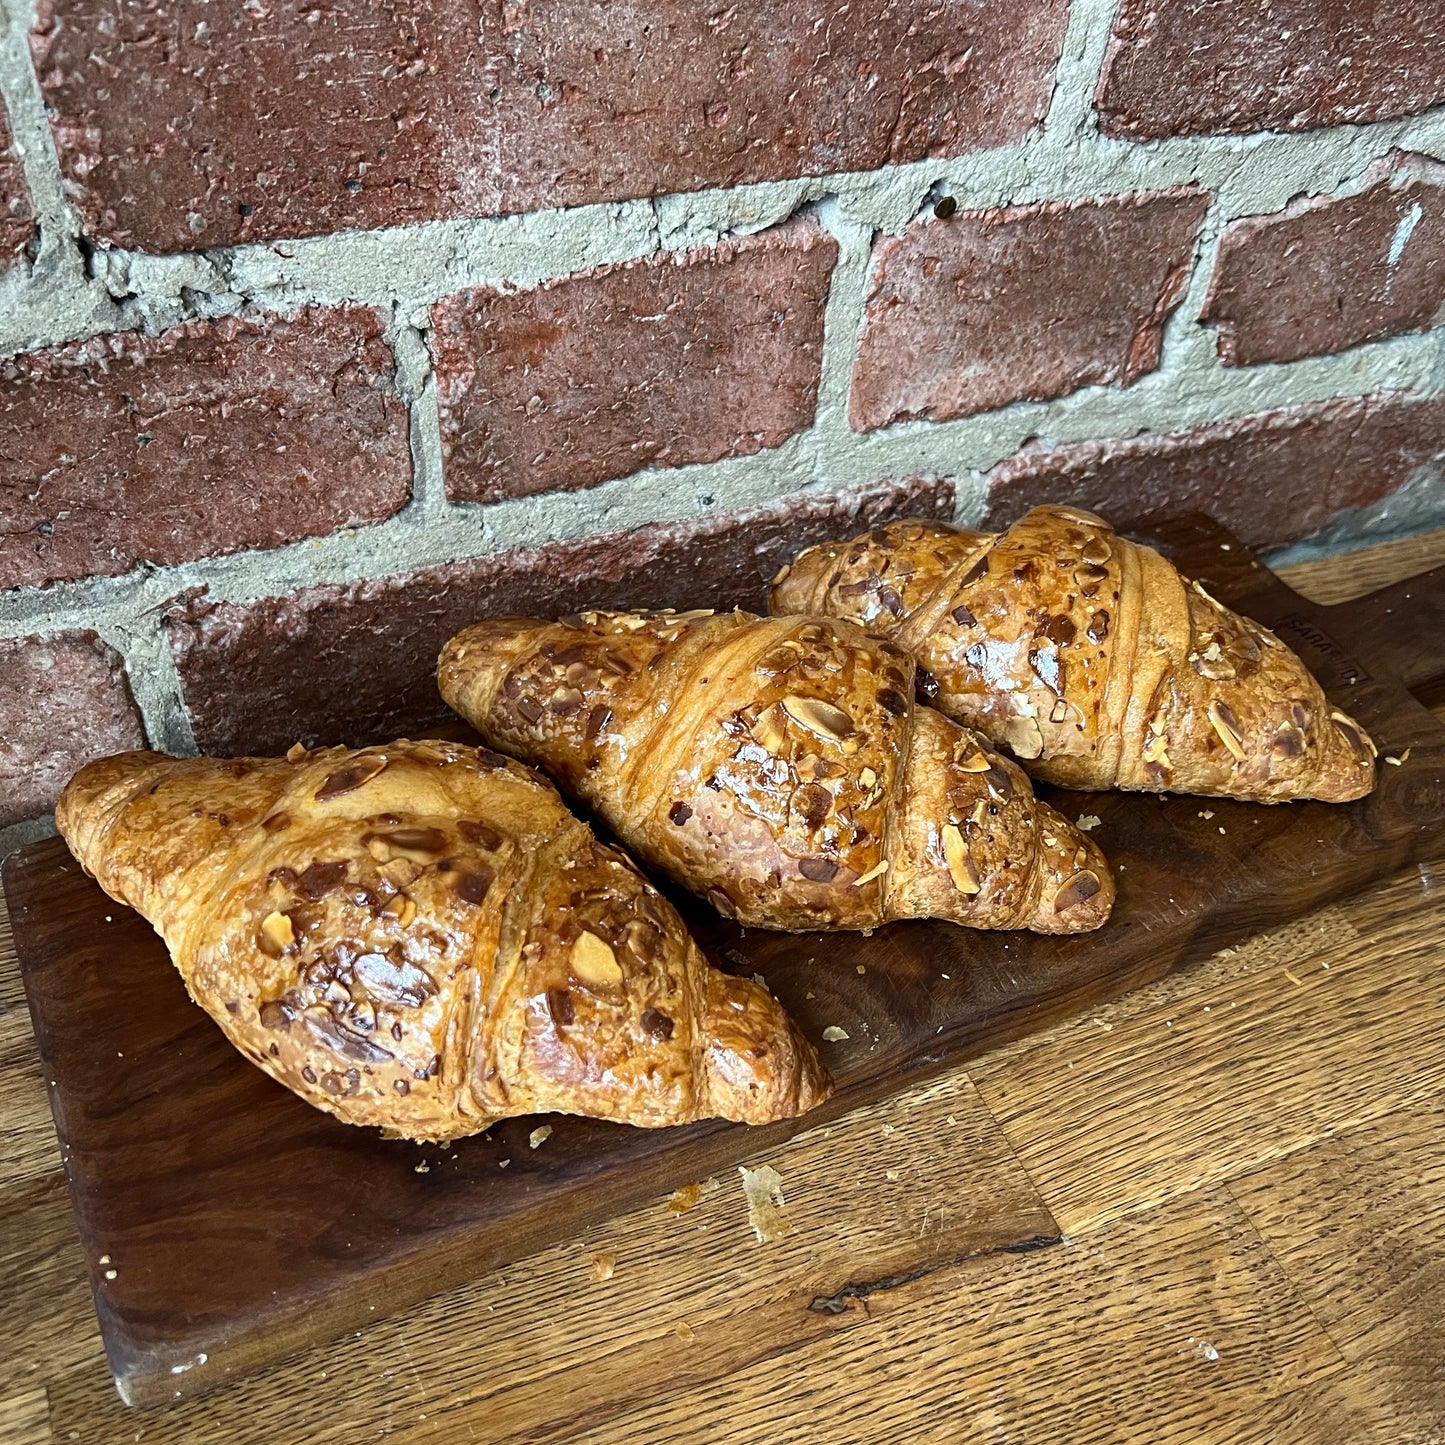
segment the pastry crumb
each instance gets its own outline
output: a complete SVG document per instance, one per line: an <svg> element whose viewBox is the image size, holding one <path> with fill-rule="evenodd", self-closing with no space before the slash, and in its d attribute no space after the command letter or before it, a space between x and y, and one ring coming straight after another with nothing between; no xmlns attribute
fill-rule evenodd
<svg viewBox="0 0 1445 1445"><path fill-rule="evenodd" d="M668 1201L668 1209L675 1214L683 1214L692 1210L700 1201L721 1187L717 1177L710 1177L705 1181L695 1182L683 1185L674 1191Z"/></svg>
<svg viewBox="0 0 1445 1445"><path fill-rule="evenodd" d="M1102 820L1100 816L1092 814L1082 815L1077 821L1076 826L1080 832L1088 832L1101 824Z"/></svg>
<svg viewBox="0 0 1445 1445"><path fill-rule="evenodd" d="M534 1150L541 1146L553 1133L553 1128L549 1123L534 1129L529 1136L529 1147Z"/></svg>
<svg viewBox="0 0 1445 1445"><path fill-rule="evenodd" d="M604 1282L612 1278L615 1271L616 1263L615 1255L608 1253L595 1253L590 1256L590 1277L593 1282Z"/></svg>
<svg viewBox="0 0 1445 1445"><path fill-rule="evenodd" d="M830 1025L823 1030L822 1037L824 1041L835 1042L848 1040L850 1036L844 1029L835 1025Z"/></svg>
<svg viewBox="0 0 1445 1445"><path fill-rule="evenodd" d="M686 1321L677 1321L674 1326L674 1332L677 1337L685 1341L690 1342L696 1339L695 1331L692 1328Z"/></svg>
<svg viewBox="0 0 1445 1445"><path fill-rule="evenodd" d="M749 1223L760 1243L779 1241L791 1233L791 1224L787 1214L782 1179L775 1169L766 1164L753 1169L738 1165L748 1206Z"/></svg>

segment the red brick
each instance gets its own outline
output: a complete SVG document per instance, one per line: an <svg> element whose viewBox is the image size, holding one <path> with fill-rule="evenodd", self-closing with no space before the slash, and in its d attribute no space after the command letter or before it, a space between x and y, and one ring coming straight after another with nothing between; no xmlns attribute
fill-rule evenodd
<svg viewBox="0 0 1445 1445"><path fill-rule="evenodd" d="M0 100L0 271L4 270L24 248L33 233L33 218L20 160L14 149L4 103Z"/></svg>
<svg viewBox="0 0 1445 1445"><path fill-rule="evenodd" d="M913 480L840 495L802 494L752 510L565 542L358 583L325 585L245 605L188 598L170 614L165 623L200 748L221 754L282 749L298 739L361 743L427 727L446 715L435 687L435 662L442 643L465 624L486 616L513 613L551 616L583 607L765 607L767 586L777 569L805 544L849 535L892 517L913 514L950 517L955 501L951 482Z"/></svg>
<svg viewBox="0 0 1445 1445"><path fill-rule="evenodd" d="M165 251L466 215L488 215L878 166L1017 142L1046 112L1066 18L1066 0L825 0L800 7L750 0L724 6L645 0L624 5L416 3L317 6L309 0L218 6L203 0L41 0L32 46L65 173L91 232L131 247Z"/></svg>
<svg viewBox="0 0 1445 1445"><path fill-rule="evenodd" d="M487 501L561 488L581 488L652 465L672 466L748 454L777 445L812 421L819 380L823 316L837 244L812 226L794 224L765 235L726 242L716 248L593 270L520 293L468 291L447 298L433 308L432 348L436 367L447 493L452 500Z"/></svg>
<svg viewBox="0 0 1445 1445"><path fill-rule="evenodd" d="M924 219L876 245L876 266L852 383L850 421L861 432L916 417L945 420L989 410L1016 401L1056 398L1090 384L1132 381L1158 364L1162 327L1187 285L1195 238L1209 198L1191 188L1158 193L960 213L947 220Z"/></svg>
<svg viewBox="0 0 1445 1445"><path fill-rule="evenodd" d="M1031 446L997 465L987 476L988 526L1005 525L1033 506L1050 501L1074 502L1123 522L1152 513L1207 512L1253 546L1277 546L1319 530L1340 508L1364 506L1383 498L1445 459L1445 396L1419 400L1398 392L1290 407L1172 434L1089 442L1057 447Z"/></svg>
<svg viewBox="0 0 1445 1445"><path fill-rule="evenodd" d="M1201 320L1218 328L1218 353L1227 366L1289 360L1343 350L1356 344L1435 325L1445 304L1445 167L1427 157L1396 155L1374 167L1375 180L1358 194L1346 197L1322 196L1299 200L1280 212L1233 221L1223 233Z"/></svg>
<svg viewBox="0 0 1445 1445"><path fill-rule="evenodd" d="M48 812L71 775L90 759L145 745L144 731L130 694L121 658L91 630L0 641L0 827Z"/></svg>
<svg viewBox="0 0 1445 1445"><path fill-rule="evenodd" d="M0 587L125 572L141 561L161 565L252 547L267 547L384 518L404 504L411 490L406 411L393 388L393 365L377 313L365 307L328 311L311 308L293 318L190 323L153 338L123 332L54 351L19 356L0 363Z"/></svg>
<svg viewBox="0 0 1445 1445"><path fill-rule="evenodd" d="M1420 0L1121 0L1096 99L1101 127L1107 135L1130 139L1265 130L1299 131L1343 123L1359 123L1416 114L1445 99L1445 7Z"/></svg>

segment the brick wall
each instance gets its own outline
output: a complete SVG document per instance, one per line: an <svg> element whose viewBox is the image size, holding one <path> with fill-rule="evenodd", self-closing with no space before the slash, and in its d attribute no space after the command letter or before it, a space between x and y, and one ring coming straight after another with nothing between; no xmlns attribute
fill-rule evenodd
<svg viewBox="0 0 1445 1445"><path fill-rule="evenodd" d="M71 769L92 754L135 744L231 751L425 728L439 713L429 674L436 645L469 617L502 610L750 602L792 547L905 511L1003 522L1041 497L1073 497L1116 514L1202 504L1262 547L1437 522L1445 433L1445 61L1445 9L1396 0L842 0L464 5L458 0L217 5L198 0L0 0L0 848L31 834Z"/></svg>

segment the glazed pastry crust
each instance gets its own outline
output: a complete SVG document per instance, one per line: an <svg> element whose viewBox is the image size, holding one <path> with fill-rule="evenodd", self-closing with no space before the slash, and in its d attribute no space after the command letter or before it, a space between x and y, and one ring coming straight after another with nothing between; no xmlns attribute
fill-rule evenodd
<svg viewBox="0 0 1445 1445"><path fill-rule="evenodd" d="M965 729L914 701L914 663L901 649L845 622L811 618L765 619L750 614L588 612L553 622L522 618L493 619L466 629L447 644L438 666L441 693L493 746L541 767L600 816L637 856L745 924L786 930L866 929L897 918L938 917L978 927L1073 932L1096 927L1108 916L1114 887L1097 847L1037 798L1023 773Z"/></svg>
<svg viewBox="0 0 1445 1445"><path fill-rule="evenodd" d="M1013 752L1036 778L1071 788L1171 791L1271 802L1308 798L1339 802L1362 797L1375 785L1374 747L1362 727L1330 704L1299 658L1267 629L1223 606L1154 550L1118 536L1104 520L1071 507L1037 507L1002 534L981 533L923 520L893 523L852 540L808 549L778 575L770 599L774 614L822 613L847 618L911 651L937 685L936 706Z"/></svg>
<svg viewBox="0 0 1445 1445"><path fill-rule="evenodd" d="M177 759L139 751L91 763L74 778L59 801L57 823L77 858L111 896L138 909L161 933L191 994L245 1056L309 1102L343 1119L416 1139L456 1139L514 1115L557 1110L652 1127L716 1116L756 1123L796 1115L825 1098L829 1085L810 1046L764 988L710 968L671 907L618 850L600 844L543 779L501 755L450 742L404 742L359 750L294 751L288 759Z"/></svg>

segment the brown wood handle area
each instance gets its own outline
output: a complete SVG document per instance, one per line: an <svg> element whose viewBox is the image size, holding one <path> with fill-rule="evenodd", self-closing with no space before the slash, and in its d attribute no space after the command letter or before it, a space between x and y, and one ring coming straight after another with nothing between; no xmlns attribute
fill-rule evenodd
<svg viewBox="0 0 1445 1445"><path fill-rule="evenodd" d="M1445 681L1445 565L1342 604L1318 609L1329 618L1328 626L1366 667L1396 676L1406 688L1419 691Z"/></svg>

